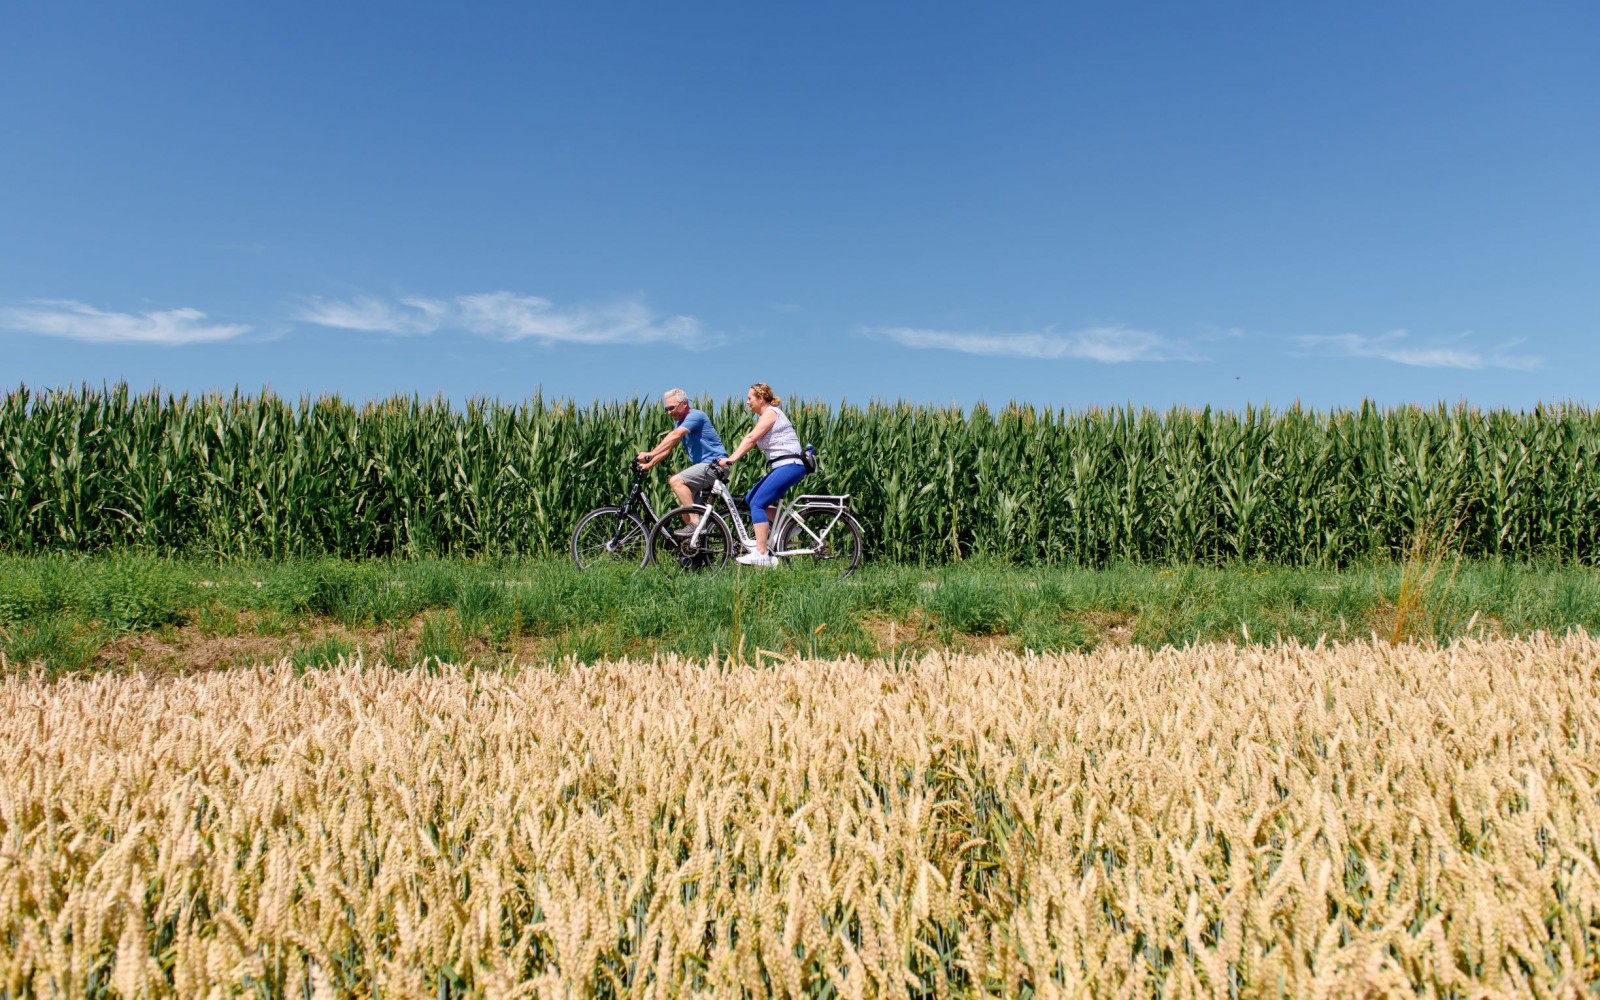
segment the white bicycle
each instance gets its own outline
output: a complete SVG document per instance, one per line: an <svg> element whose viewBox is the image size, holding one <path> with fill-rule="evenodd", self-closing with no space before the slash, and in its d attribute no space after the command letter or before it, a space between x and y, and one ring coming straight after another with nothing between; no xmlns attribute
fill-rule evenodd
<svg viewBox="0 0 1600 1000"><path fill-rule="evenodd" d="M669 575L721 571L738 547L750 552L755 546L753 533L747 523L748 505L727 488L728 469L714 466L714 481L707 502L677 507L662 514L650 529L644 564L653 563ZM837 572L840 578L849 576L862 561L863 531L848 507L849 495L811 494L780 502L769 537L769 553L781 560L798 560Z"/></svg>

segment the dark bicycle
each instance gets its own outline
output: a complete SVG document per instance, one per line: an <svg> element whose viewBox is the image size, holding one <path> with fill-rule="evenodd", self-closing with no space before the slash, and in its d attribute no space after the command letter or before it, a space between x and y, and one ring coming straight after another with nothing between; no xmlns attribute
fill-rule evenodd
<svg viewBox="0 0 1600 1000"><path fill-rule="evenodd" d="M570 544L571 557L580 569L606 564L641 566L646 560L648 529L658 518L643 487L645 472L635 459L627 467L632 476L629 491L622 504L598 507L584 515L575 527Z"/></svg>

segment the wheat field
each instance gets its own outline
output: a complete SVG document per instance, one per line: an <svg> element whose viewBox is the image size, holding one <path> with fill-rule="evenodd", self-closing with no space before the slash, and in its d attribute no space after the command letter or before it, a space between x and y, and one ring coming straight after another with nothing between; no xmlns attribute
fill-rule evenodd
<svg viewBox="0 0 1600 1000"><path fill-rule="evenodd" d="M360 663L302 675L286 666L161 678L129 673L52 681L10 673L0 684L0 995L19 996L691 996L1130 996L1575 995L1600 976L1600 643L1576 636L1430 646L1125 648L1069 656L932 656L916 661L651 662L490 673L447 667L406 672Z"/></svg>

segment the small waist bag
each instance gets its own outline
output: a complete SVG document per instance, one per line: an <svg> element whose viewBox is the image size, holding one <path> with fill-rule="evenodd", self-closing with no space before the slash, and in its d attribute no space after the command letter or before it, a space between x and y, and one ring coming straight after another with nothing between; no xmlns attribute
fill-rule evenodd
<svg viewBox="0 0 1600 1000"><path fill-rule="evenodd" d="M768 459L769 470L778 463L792 459L800 459L807 474L817 472L820 463L814 448L808 444L802 453L774 455Z"/></svg>

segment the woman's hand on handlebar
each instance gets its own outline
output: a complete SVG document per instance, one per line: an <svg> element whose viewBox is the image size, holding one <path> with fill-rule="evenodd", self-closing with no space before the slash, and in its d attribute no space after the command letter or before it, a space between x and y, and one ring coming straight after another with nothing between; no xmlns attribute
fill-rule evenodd
<svg viewBox="0 0 1600 1000"><path fill-rule="evenodd" d="M717 460L717 463L720 468L726 469L732 466L735 459L728 457L722 457Z"/></svg>

